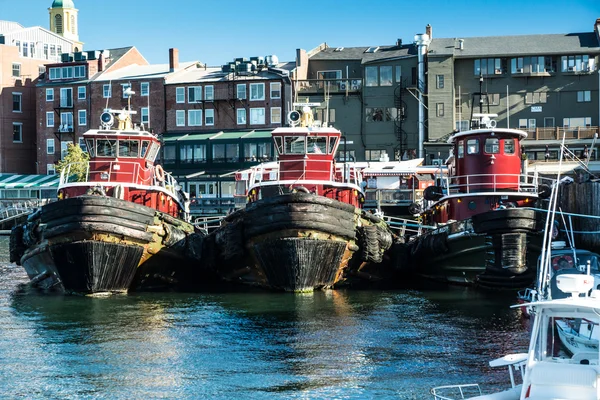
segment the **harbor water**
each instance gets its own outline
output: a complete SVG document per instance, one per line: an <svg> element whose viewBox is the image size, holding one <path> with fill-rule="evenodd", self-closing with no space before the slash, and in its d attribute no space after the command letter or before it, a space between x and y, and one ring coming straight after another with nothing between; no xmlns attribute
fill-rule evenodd
<svg viewBox="0 0 600 400"><path fill-rule="evenodd" d="M321 291L310 294L271 293L258 291L195 293L149 293L96 297L45 295L22 289L28 280L22 268L8 262L8 237L0 239L0 398L53 399L150 399L296 399L430 399L429 389L434 386L463 383L480 383L484 391L505 389L510 382L506 370L491 370L488 365L489 360L511 353L527 351L529 321L522 319L520 310L509 308L515 301L515 292L489 292L440 286L380 291Z"/></svg>

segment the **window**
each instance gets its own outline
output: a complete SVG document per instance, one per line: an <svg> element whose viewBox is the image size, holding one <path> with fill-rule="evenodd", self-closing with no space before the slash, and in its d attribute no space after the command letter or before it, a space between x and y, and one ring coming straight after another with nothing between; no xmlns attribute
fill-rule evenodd
<svg viewBox="0 0 600 400"><path fill-rule="evenodd" d="M212 154L213 162L239 162L239 144L214 144L212 148Z"/></svg>
<svg viewBox="0 0 600 400"><path fill-rule="evenodd" d="M322 89L323 88L325 84L337 85L337 83L335 82L331 82L329 81L336 80L340 80L342 75L342 74L341 70L328 70L324 71L318 71L317 73L317 77L320 81L318 85L318 87ZM327 81L329 82L324 82Z"/></svg>
<svg viewBox="0 0 600 400"><path fill-rule="evenodd" d="M504 139L504 154L510 155L515 154L515 140L513 139Z"/></svg>
<svg viewBox="0 0 600 400"><path fill-rule="evenodd" d="M246 99L247 94L246 93L246 84L237 84L237 99Z"/></svg>
<svg viewBox="0 0 600 400"><path fill-rule="evenodd" d="M470 128L469 120L459 120L461 121L456 121L456 128L459 132L469 130Z"/></svg>
<svg viewBox="0 0 600 400"><path fill-rule="evenodd" d="M237 124L240 125L245 125L246 123L246 110L244 109L238 109L236 110L237 118Z"/></svg>
<svg viewBox="0 0 600 400"><path fill-rule="evenodd" d="M79 66L75 66L74 69L74 77L77 78L85 78L86 76L86 72L85 65L81 65Z"/></svg>
<svg viewBox="0 0 600 400"><path fill-rule="evenodd" d="M307 153L322 154L327 154L327 137L319 137L309 136L306 138L307 142Z"/></svg>
<svg viewBox="0 0 600 400"><path fill-rule="evenodd" d="M125 157L134 158L139 156L139 140L126 140L120 139L118 142L118 157Z"/></svg>
<svg viewBox="0 0 600 400"><path fill-rule="evenodd" d="M62 132L72 132L73 130L73 113L69 112L65 112L60 114L60 124L59 131Z"/></svg>
<svg viewBox="0 0 600 400"><path fill-rule="evenodd" d="M264 83L252 83L254 84L250 84L250 100L252 101L265 100Z"/></svg>
<svg viewBox="0 0 600 400"><path fill-rule="evenodd" d="M467 141L467 154L478 154L479 152L479 140L477 139L470 139L468 140Z"/></svg>
<svg viewBox="0 0 600 400"><path fill-rule="evenodd" d="M381 66L380 69L380 86L391 86L392 84L392 78L393 73L392 71L393 67L391 66Z"/></svg>
<svg viewBox="0 0 600 400"><path fill-rule="evenodd" d="M547 101L547 92L526 92L525 99L525 103L527 104L531 104L546 103Z"/></svg>
<svg viewBox="0 0 600 400"><path fill-rule="evenodd" d="M61 79L62 75L61 72L61 68L49 68L49 79L52 80Z"/></svg>
<svg viewBox="0 0 600 400"><path fill-rule="evenodd" d="M185 110L176 110L176 126L185 126Z"/></svg>
<svg viewBox="0 0 600 400"><path fill-rule="evenodd" d="M183 87L177 87L176 90L176 102L179 103L185 103L185 88Z"/></svg>
<svg viewBox="0 0 600 400"><path fill-rule="evenodd" d="M402 78L401 66L396 66L395 69L396 74L395 78L397 83L400 83Z"/></svg>
<svg viewBox="0 0 600 400"><path fill-rule="evenodd" d="M458 141L457 150L457 157L460 158L464 158L464 142L465 141L462 140Z"/></svg>
<svg viewBox="0 0 600 400"><path fill-rule="evenodd" d="M503 64L503 60L499 58L490 58L486 59L474 59L474 76L486 75L490 75L501 74L504 72Z"/></svg>
<svg viewBox="0 0 600 400"><path fill-rule="evenodd" d="M491 105L499 105L500 103L500 94L498 93L489 93L482 97L483 103L484 106Z"/></svg>
<svg viewBox="0 0 600 400"><path fill-rule="evenodd" d="M206 162L206 145L193 144L195 145L180 145L180 162L186 164L197 163L201 163Z"/></svg>
<svg viewBox="0 0 600 400"><path fill-rule="evenodd" d="M373 108L367 107L366 109L365 107L366 119L367 122L387 122L395 120L397 115L397 108L382 108L384 107ZM333 122L330 118L330 122Z"/></svg>
<svg viewBox="0 0 600 400"><path fill-rule="evenodd" d="M378 67L372 66L370 66L365 68L365 86L377 86L378 80Z"/></svg>
<svg viewBox="0 0 600 400"><path fill-rule="evenodd" d="M200 86L195 86L193 87L188 87L188 103L197 103L202 101L202 87Z"/></svg>
<svg viewBox="0 0 600 400"><path fill-rule="evenodd" d="M87 114L86 110L78 110L78 124L79 126L83 126L87 125Z"/></svg>
<svg viewBox="0 0 600 400"><path fill-rule="evenodd" d="M527 119L519 119L518 122L518 128L521 129L527 129Z"/></svg>
<svg viewBox="0 0 600 400"><path fill-rule="evenodd" d="M54 127L55 123L54 114L54 112L46 112L46 127Z"/></svg>
<svg viewBox="0 0 600 400"><path fill-rule="evenodd" d="M22 56L25 57L29 57L29 49L28 42L23 42L22 49Z"/></svg>
<svg viewBox="0 0 600 400"><path fill-rule="evenodd" d="M365 160L368 161L379 161L379 160L382 155L383 150L367 150L369 149L365 150Z"/></svg>
<svg viewBox="0 0 600 400"><path fill-rule="evenodd" d="M56 174L55 169L55 165L53 164L47 164L47 175L54 175Z"/></svg>
<svg viewBox="0 0 600 400"><path fill-rule="evenodd" d="M563 127L566 128L589 127L591 126L591 117L578 117L574 118L563 118Z"/></svg>
<svg viewBox="0 0 600 400"><path fill-rule="evenodd" d="M128 93L128 89L131 89L131 84L129 83L125 84L121 84L122 88L122 97L125 98L129 98L132 96Z"/></svg>
<svg viewBox="0 0 600 400"><path fill-rule="evenodd" d="M206 109L205 112L205 125L210 126L214 125L214 109Z"/></svg>
<svg viewBox="0 0 600 400"><path fill-rule="evenodd" d="M88 150L85 139L83 138L79 138L78 142L79 146L82 150L82 151L87 152Z"/></svg>
<svg viewBox="0 0 600 400"><path fill-rule="evenodd" d="M65 79L72 79L73 77L73 67L63 67L61 68L62 72L62 78Z"/></svg>
<svg viewBox="0 0 600 400"><path fill-rule="evenodd" d="M577 102L590 102L591 100L591 91L587 90L585 91L577 91Z"/></svg>
<svg viewBox="0 0 600 400"><path fill-rule="evenodd" d="M488 154L498 154L499 152L499 139L497 138L486 138L484 148L484 152Z"/></svg>
<svg viewBox="0 0 600 400"><path fill-rule="evenodd" d="M12 63L12 76L17 78L21 76L21 64L19 63Z"/></svg>
<svg viewBox="0 0 600 400"><path fill-rule="evenodd" d="M561 57L561 72L587 72L595 69L594 58L587 55L576 55L574 56L565 56Z"/></svg>
<svg viewBox="0 0 600 400"><path fill-rule="evenodd" d="M15 112L22 112L22 94L20 93L14 93L12 94L13 102L12 111Z"/></svg>
<svg viewBox="0 0 600 400"><path fill-rule="evenodd" d="M143 96L149 96L149 87L150 83L148 82L142 82L140 85L140 95Z"/></svg>
<svg viewBox="0 0 600 400"><path fill-rule="evenodd" d="M54 154L55 152L55 140L53 139L47 139L47 154Z"/></svg>
<svg viewBox="0 0 600 400"><path fill-rule="evenodd" d="M439 89L443 89L444 87L444 75L436 75L436 88Z"/></svg>
<svg viewBox="0 0 600 400"><path fill-rule="evenodd" d="M272 107L271 110L271 124L281 124L281 107Z"/></svg>
<svg viewBox="0 0 600 400"><path fill-rule="evenodd" d="M79 86L78 89L78 100L82 100L86 99L86 87L84 86Z"/></svg>
<svg viewBox="0 0 600 400"><path fill-rule="evenodd" d="M103 98L110 98L111 96L111 86L108 84L104 84L103 87Z"/></svg>
<svg viewBox="0 0 600 400"><path fill-rule="evenodd" d="M209 85L205 86L205 100L210 100L210 101L214 100L214 86L212 85Z"/></svg>
<svg viewBox="0 0 600 400"><path fill-rule="evenodd" d="M13 123L13 142L18 143L22 143L22 123Z"/></svg>
<svg viewBox="0 0 600 400"><path fill-rule="evenodd" d="M439 117L444 117L444 103L436 103L436 116Z"/></svg>
<svg viewBox="0 0 600 400"><path fill-rule="evenodd" d="M265 124L265 109L263 108L251 108L250 111L250 124L253 125L261 124Z"/></svg>
<svg viewBox="0 0 600 400"><path fill-rule="evenodd" d="M162 155L164 164L165 163L175 163L176 159L176 146L174 145L167 145L163 147L163 155Z"/></svg>
<svg viewBox="0 0 600 400"><path fill-rule="evenodd" d="M73 89L71 88L61 88L60 91L60 106L63 107L73 107Z"/></svg>
<svg viewBox="0 0 600 400"><path fill-rule="evenodd" d="M188 126L202 126L202 110L188 110Z"/></svg>
<svg viewBox="0 0 600 400"><path fill-rule="evenodd" d="M147 107L142 107L141 110L140 114L141 116L141 123L147 125L149 122L149 108Z"/></svg>
<svg viewBox="0 0 600 400"><path fill-rule="evenodd" d="M279 82L274 82L270 83L270 98L273 99L277 99L281 98L281 83Z"/></svg>
<svg viewBox="0 0 600 400"><path fill-rule="evenodd" d="M46 101L53 101L54 99L54 90L52 89L46 89Z"/></svg>

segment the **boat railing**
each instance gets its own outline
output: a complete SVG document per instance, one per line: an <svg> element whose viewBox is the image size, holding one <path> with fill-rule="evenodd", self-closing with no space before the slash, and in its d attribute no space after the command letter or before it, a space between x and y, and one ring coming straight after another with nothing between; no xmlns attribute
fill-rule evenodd
<svg viewBox="0 0 600 400"><path fill-rule="evenodd" d="M406 219L397 217L388 216L384 216L383 219L393 232L397 234L398 236L406 238L412 237L420 234L421 230L421 225L415 221L410 219Z"/></svg>
<svg viewBox="0 0 600 400"><path fill-rule="evenodd" d="M226 216L221 215L219 216L201 216L194 218L193 223L195 227L203 230L208 233L220 227L223 220Z"/></svg>
<svg viewBox="0 0 600 400"><path fill-rule="evenodd" d="M449 385L436 387L431 389L431 393L434 397L434 400L450 400L465 399L477 396L481 396L482 392L479 384L459 384L457 385Z"/></svg>
<svg viewBox="0 0 600 400"><path fill-rule="evenodd" d="M500 192L537 193L539 189L539 185L543 183L552 184L553 180L548 178L544 178L537 175L519 174L472 174L466 175L447 177L442 178L442 188L447 189L449 194L460 193Z"/></svg>
<svg viewBox="0 0 600 400"><path fill-rule="evenodd" d="M323 168L286 168L286 163L298 163L298 160L290 161L284 161L280 160L279 163L283 168L275 168L271 167L265 168L259 165L251 169L248 180L248 188L266 181L274 181L281 180L283 173L295 176L298 181L310 179L323 180L325 179L340 182L348 182L360 186L360 181L362 176L358 168L349 164L342 164L330 169L327 176L323 179ZM311 164L315 162L321 162L331 164L330 160L311 160Z"/></svg>

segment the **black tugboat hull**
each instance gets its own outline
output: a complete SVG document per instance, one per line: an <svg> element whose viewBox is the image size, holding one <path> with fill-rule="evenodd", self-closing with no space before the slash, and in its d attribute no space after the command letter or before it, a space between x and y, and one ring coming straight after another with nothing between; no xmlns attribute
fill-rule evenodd
<svg viewBox="0 0 600 400"><path fill-rule="evenodd" d="M190 279L195 279L201 269L202 252L198 245L203 235L194 231L193 226L145 206L106 196L81 196L50 203L31 216L27 224L16 227L11 233L11 259L24 267L33 285L42 289L90 294L101 292L120 292L177 286L179 281L188 283Z"/></svg>
<svg viewBox="0 0 600 400"><path fill-rule="evenodd" d="M342 202L311 194L295 193L268 198L248 205L246 209L228 216L223 227L215 233L215 240L220 253L217 258L221 261L219 271L222 278L272 289L293 292L303 292L332 287L345 281L353 270L359 270L368 264L381 263L382 253L391 246L391 234L383 222L375 218L367 218L361 210ZM361 230L368 230L370 241L362 239Z"/></svg>
<svg viewBox="0 0 600 400"><path fill-rule="evenodd" d="M516 288L529 286L535 279L537 258L542 248L542 224L541 214L533 210L525 209L505 209L479 214L469 220L439 228L416 239L410 246L412 265L416 274L428 278L448 283L464 285L474 285L498 288Z"/></svg>

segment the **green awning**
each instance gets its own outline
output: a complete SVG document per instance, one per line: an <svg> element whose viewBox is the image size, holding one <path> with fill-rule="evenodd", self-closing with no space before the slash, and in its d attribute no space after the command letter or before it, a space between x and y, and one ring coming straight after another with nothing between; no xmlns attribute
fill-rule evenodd
<svg viewBox="0 0 600 400"><path fill-rule="evenodd" d="M30 175L8 174L0 174L0 189L18 189L29 188L33 189L40 188L58 188L60 178L59 175Z"/></svg>

